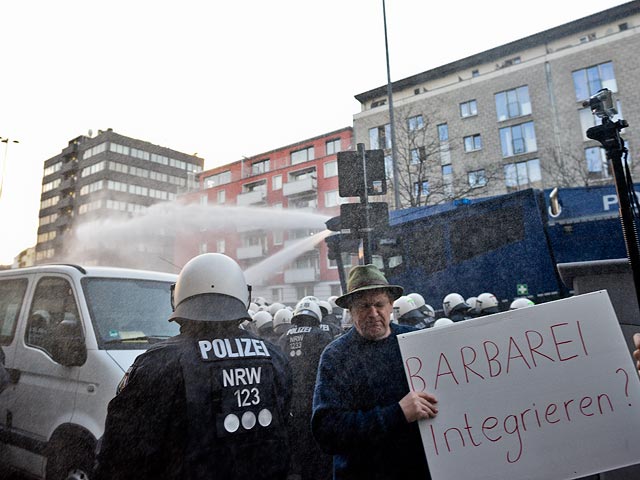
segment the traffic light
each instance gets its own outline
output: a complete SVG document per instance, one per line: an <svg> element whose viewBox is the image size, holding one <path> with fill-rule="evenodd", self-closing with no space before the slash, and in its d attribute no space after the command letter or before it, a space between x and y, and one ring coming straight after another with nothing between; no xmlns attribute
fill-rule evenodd
<svg viewBox="0 0 640 480"><path fill-rule="evenodd" d="M361 151L350 151L338 152L337 159L338 164L339 192L340 197L362 197L365 192L365 165L366 167L366 180L367 190L366 194L370 196L377 195L384 195L386 192L386 179L383 150L378 149L376 150L365 150L364 163Z"/></svg>

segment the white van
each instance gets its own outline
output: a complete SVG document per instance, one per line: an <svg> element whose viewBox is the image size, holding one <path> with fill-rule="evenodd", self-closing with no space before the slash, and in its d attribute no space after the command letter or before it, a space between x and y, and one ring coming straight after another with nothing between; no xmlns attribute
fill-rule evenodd
<svg viewBox="0 0 640 480"><path fill-rule="evenodd" d="M108 403L114 396L119 382L136 357L152 344L177 334L179 326L167 320L171 312L170 288L178 276L165 273L101 267L84 267L72 265L46 265L0 272L0 343L11 382L0 394L0 464L49 480L88 478L93 465L96 446L103 432Z"/></svg>

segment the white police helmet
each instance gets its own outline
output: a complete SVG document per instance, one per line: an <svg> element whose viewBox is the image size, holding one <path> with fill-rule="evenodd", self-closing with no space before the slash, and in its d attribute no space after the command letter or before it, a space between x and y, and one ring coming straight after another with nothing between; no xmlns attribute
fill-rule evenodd
<svg viewBox="0 0 640 480"><path fill-rule="evenodd" d="M420 294L415 292L413 292L406 295L412 299L418 308L422 307L425 303L424 297Z"/></svg>
<svg viewBox="0 0 640 480"><path fill-rule="evenodd" d="M420 309L423 313L427 315L428 317L435 318L435 312L434 308L430 305L425 303Z"/></svg>
<svg viewBox="0 0 640 480"><path fill-rule="evenodd" d="M304 301L300 301L297 306L293 313L291 320L292 324L296 324L296 321L305 317L309 317L315 320L319 323L322 319L322 315L321 310L317 302L309 300Z"/></svg>
<svg viewBox="0 0 640 480"><path fill-rule="evenodd" d="M432 328L442 327L453 324L454 323L451 319L444 317L437 319L433 324Z"/></svg>
<svg viewBox="0 0 640 480"><path fill-rule="evenodd" d="M273 328L273 318L269 312L265 310L257 312L254 316L253 320L255 323L256 329L259 331L266 329Z"/></svg>
<svg viewBox="0 0 640 480"><path fill-rule="evenodd" d="M317 297L313 296L306 296L304 297L298 301L294 310L298 308L299 305L307 301L311 301L316 303L317 304L319 303L319 299Z"/></svg>
<svg viewBox="0 0 640 480"><path fill-rule="evenodd" d="M285 305L281 303L277 302L275 302L268 306L268 310L271 315L274 316L281 309L285 308Z"/></svg>
<svg viewBox="0 0 640 480"><path fill-rule="evenodd" d="M239 265L232 259L224 254L216 253L206 253L194 257L184 265L172 290L171 300L174 311L168 320L221 321L242 320L251 318L248 313L251 287L247 284L243 273Z"/></svg>
<svg viewBox="0 0 640 480"><path fill-rule="evenodd" d="M274 329L280 325L287 324L291 324L291 319L293 315L292 311L286 308L282 308L275 313L273 320L273 325Z"/></svg>
<svg viewBox="0 0 640 480"><path fill-rule="evenodd" d="M523 298L518 298L514 299L510 305L510 310L512 310L533 306L536 304L531 300L527 298L521 297Z"/></svg>
<svg viewBox="0 0 640 480"><path fill-rule="evenodd" d="M445 315L449 315L452 311L461 309L466 311L469 307L464 298L460 294L456 293L449 293L443 300L443 308Z"/></svg>
<svg viewBox="0 0 640 480"><path fill-rule="evenodd" d="M339 297L335 295L331 295L327 300L333 309L334 308L339 308L335 302L335 300Z"/></svg>
<svg viewBox="0 0 640 480"><path fill-rule="evenodd" d="M322 315L322 317L326 316L328 314L333 312L333 309L331 305L328 301L320 300L318 302L318 306L320 307Z"/></svg>
<svg viewBox="0 0 640 480"><path fill-rule="evenodd" d="M487 292L478 295L477 300L477 309L479 313L484 315L488 314L497 313L499 310L499 303L497 299L494 294Z"/></svg>
<svg viewBox="0 0 640 480"><path fill-rule="evenodd" d="M469 313L473 315L477 315L480 313L478 307L478 301L477 303L478 298L475 296L471 296L465 300L467 304L468 304L470 308L468 312Z"/></svg>
<svg viewBox="0 0 640 480"><path fill-rule="evenodd" d="M408 296L403 295L397 299L393 303L393 309L395 318L399 319L408 313L412 311L417 311L418 307L412 298Z"/></svg>

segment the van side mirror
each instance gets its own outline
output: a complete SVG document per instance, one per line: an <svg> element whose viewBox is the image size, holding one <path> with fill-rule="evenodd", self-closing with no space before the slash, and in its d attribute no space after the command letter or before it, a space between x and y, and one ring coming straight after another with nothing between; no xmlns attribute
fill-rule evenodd
<svg viewBox="0 0 640 480"><path fill-rule="evenodd" d="M64 366L81 366L87 361L87 350L82 332L77 320L64 320L54 327L52 334L51 345L51 353L53 360Z"/></svg>

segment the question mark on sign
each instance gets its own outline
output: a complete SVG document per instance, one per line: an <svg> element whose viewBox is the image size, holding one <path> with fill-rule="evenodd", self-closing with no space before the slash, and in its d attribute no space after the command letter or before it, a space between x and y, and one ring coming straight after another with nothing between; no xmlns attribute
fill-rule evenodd
<svg viewBox="0 0 640 480"><path fill-rule="evenodd" d="M623 372L625 377L625 395L628 399L629 396L628 391L629 378L627 372L622 368L618 368L616 371L616 373L621 372ZM627 405L631 406L631 402Z"/></svg>

